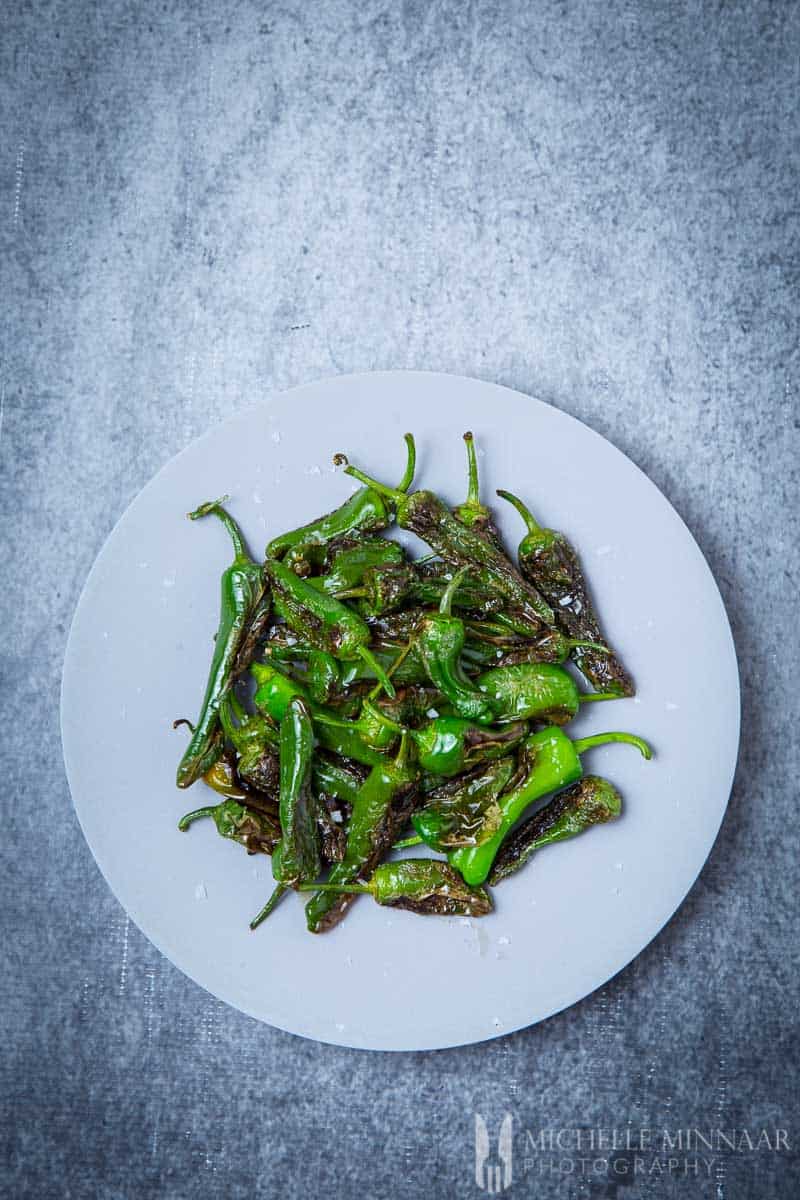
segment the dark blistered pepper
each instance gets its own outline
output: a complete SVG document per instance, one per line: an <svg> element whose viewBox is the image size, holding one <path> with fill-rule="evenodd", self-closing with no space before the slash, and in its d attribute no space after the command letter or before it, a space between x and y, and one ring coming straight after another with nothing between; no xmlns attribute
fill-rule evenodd
<svg viewBox="0 0 800 1200"><path fill-rule="evenodd" d="M418 771L410 755L407 736L403 736L397 756L394 760L385 759L373 768L355 800L347 832L347 846L344 859L332 867L328 880L329 885L343 885L366 882L407 822L412 809L417 789ZM354 899L353 894L343 894L319 889L306 906L307 927L313 932L323 932L338 923Z"/></svg>
<svg viewBox="0 0 800 1200"><path fill-rule="evenodd" d="M265 598L265 583L262 569L248 554L238 525L224 508L221 500L204 503L188 516L194 520L212 513L220 519L230 535L234 550L234 562L222 573L220 615L206 690L201 711L190 741L177 770L177 785L182 788L190 786L208 770L221 752L222 742L219 736L219 705L231 682L237 663L237 656L248 629L250 620L257 610L263 613Z"/></svg>
<svg viewBox="0 0 800 1200"><path fill-rule="evenodd" d="M512 755L506 756L482 766L468 775L446 783L428 794L424 806L412 815L412 824L423 842L437 851L446 853L457 847L478 845L490 838L499 826L502 818L497 799L511 781L516 769L516 760Z"/></svg>
<svg viewBox="0 0 800 1200"><path fill-rule="evenodd" d="M342 593L343 598L348 597L357 598L360 611L366 616L375 617L393 612L414 595L417 582L417 576L413 565L408 563L397 563L371 568L364 573L361 586L348 593Z"/></svg>
<svg viewBox="0 0 800 1200"><path fill-rule="evenodd" d="M276 610L283 616L287 623L304 641L342 661L363 660L375 673L389 695L394 694L391 683L369 648L371 633L369 627L359 615L334 597L318 591L279 561L267 561L266 569L273 586L273 597Z"/></svg>
<svg viewBox="0 0 800 1200"><path fill-rule="evenodd" d="M479 675L474 684L487 698L494 719L499 722L518 719L546 721L550 724L565 724L575 716L581 703L617 699L615 692L581 694L575 682L565 669L553 663L526 663L493 668Z"/></svg>
<svg viewBox="0 0 800 1200"><path fill-rule="evenodd" d="M430 681L443 695L456 714L462 718L484 724L492 722L494 711L487 697L471 682L460 663L465 641L465 631L463 621L451 613L452 596L467 569L463 568L453 576L442 597L438 613L429 614L421 622L417 636L417 644Z"/></svg>
<svg viewBox="0 0 800 1200"><path fill-rule="evenodd" d="M323 650L311 649L307 658L306 684L311 697L317 704L325 704L331 700L338 690L340 678L340 670L338 662L333 655Z"/></svg>
<svg viewBox="0 0 800 1200"><path fill-rule="evenodd" d="M258 852L271 854L281 838L281 831L277 822L264 813L252 811L236 799L230 797L215 805L199 808L184 815L178 823L178 828L185 832L194 821L200 818L209 817L213 819L219 834L224 837L238 842L244 846L250 854Z"/></svg>
<svg viewBox="0 0 800 1200"><path fill-rule="evenodd" d="M636 692L631 676L618 658L608 647L592 604L578 556L569 541L560 533L541 527L521 500L508 491L499 490L498 494L514 506L525 521L528 531L518 548L518 559L521 572L549 602L555 615L556 624L570 638L600 645L602 649L586 646L574 648L572 655L580 670L594 686L605 691L616 691L618 695L631 696Z"/></svg>
<svg viewBox="0 0 800 1200"><path fill-rule="evenodd" d="M299 883L316 878L320 870L320 835L317 820L317 808L310 787L314 739L311 718L303 699L294 698L290 703L280 725L280 822L282 833L281 840L273 855L273 877L285 887L296 887Z"/></svg>
<svg viewBox="0 0 800 1200"><path fill-rule="evenodd" d="M588 775L557 795L530 818L512 831L502 844L493 865L489 878L490 884L495 884L520 869L536 851L546 845L573 837L596 825L616 818L621 813L621 797L611 783L597 776Z"/></svg>
<svg viewBox="0 0 800 1200"><path fill-rule="evenodd" d="M312 765L312 783L317 791L333 798L338 802L352 807L358 792L366 777L366 772L361 765L351 762L345 762L340 759L335 760L323 753L316 753Z"/></svg>
<svg viewBox="0 0 800 1200"><path fill-rule="evenodd" d="M282 558L290 551L297 551L306 546L320 546L354 531L379 531L387 527L392 522L392 508L381 493L368 486L358 490L336 510L312 522L272 539L266 550L266 558ZM407 466L397 491L405 492L412 483L415 466L415 449L413 438L406 434Z"/></svg>
<svg viewBox="0 0 800 1200"><path fill-rule="evenodd" d="M551 630L532 642L526 642L504 649L497 661L496 666L512 666L520 663L541 662L562 664L574 650L587 647L601 653L609 653L602 644L568 638L565 634L557 630Z"/></svg>
<svg viewBox="0 0 800 1200"><path fill-rule="evenodd" d="M221 723L226 739L237 752L237 773L246 784L270 795L277 795L279 782L278 755L279 736L277 728L260 714L246 714L231 688L221 702L219 710Z"/></svg>
<svg viewBox="0 0 800 1200"><path fill-rule="evenodd" d="M409 731L415 745L420 768L430 775L443 776L455 775L477 763L502 756L521 742L527 731L527 724L522 722L508 725L501 729L479 726L469 720L452 716L440 716L432 719L418 729Z"/></svg>
<svg viewBox="0 0 800 1200"><path fill-rule="evenodd" d="M376 705L366 698L362 703L360 716L354 720L343 720L331 714L315 711L314 720L317 727L322 725L348 733L358 737L368 746L376 750L388 750L397 740L403 731L401 726L390 718Z"/></svg>
<svg viewBox="0 0 800 1200"><path fill-rule="evenodd" d="M467 567L474 582L486 590L498 592L521 619L534 630L554 625L554 616L552 610L534 586L526 581L504 553L478 533L462 524L434 493L423 489L409 494L385 486L371 479L358 469L348 464L345 471L388 498L396 507L396 518L399 525L415 533L433 548L452 569ZM337 461L346 462L345 456L339 455Z"/></svg>
<svg viewBox="0 0 800 1200"><path fill-rule="evenodd" d="M457 520L495 546L501 553L506 554L490 509L480 501L480 495L477 457L473 433L468 431L463 436L467 452L468 474L468 491L466 500L452 510Z"/></svg>
<svg viewBox="0 0 800 1200"><path fill-rule="evenodd" d="M406 859L401 861L383 863L377 866L367 883L341 884L332 881L333 871L328 882L317 885L319 892L340 895L370 894L378 904L407 910L422 915L457 915L473 917L485 916L492 911L492 901L486 889L469 887L448 864L434 859ZM311 890L312 885L304 886L302 890Z"/></svg>
<svg viewBox="0 0 800 1200"><path fill-rule="evenodd" d="M484 882L488 877L501 844L508 833L530 805L539 799L580 779L582 775L580 755L592 747L614 742L625 742L636 746L646 759L651 757L650 747L641 739L629 733L609 732L572 741L557 727L551 726L532 735L525 740L524 749L530 768L521 784L501 796L498 801L502 816L500 825L490 838L475 847L457 849L448 855L448 860L462 875L466 882L473 886Z"/></svg>

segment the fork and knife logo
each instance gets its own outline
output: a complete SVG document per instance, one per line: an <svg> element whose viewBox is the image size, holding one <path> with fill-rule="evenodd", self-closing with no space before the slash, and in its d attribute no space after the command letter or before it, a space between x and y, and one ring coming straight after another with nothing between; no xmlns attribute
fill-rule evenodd
<svg viewBox="0 0 800 1200"><path fill-rule="evenodd" d="M512 1167L513 1123L511 1113L506 1113L501 1123L497 1143L497 1160L490 1158L491 1144L486 1122L481 1114L475 1113L475 1180L478 1187L491 1195L496 1195L509 1188L512 1182Z"/></svg>

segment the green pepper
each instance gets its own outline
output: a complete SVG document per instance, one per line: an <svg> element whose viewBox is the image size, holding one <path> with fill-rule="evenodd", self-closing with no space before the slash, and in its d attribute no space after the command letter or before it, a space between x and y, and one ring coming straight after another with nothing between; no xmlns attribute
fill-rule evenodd
<svg viewBox="0 0 800 1200"><path fill-rule="evenodd" d="M312 783L317 791L332 797L337 801L351 807L367 773L358 765L340 760L335 760L323 753L317 753L314 757L312 768Z"/></svg>
<svg viewBox="0 0 800 1200"><path fill-rule="evenodd" d="M371 634L369 627L358 614L333 597L318 591L278 560L266 562L266 569L273 586L274 605L289 626L315 648L343 661L362 659L375 673L389 695L393 695L393 688L387 676L369 649Z"/></svg>
<svg viewBox="0 0 800 1200"><path fill-rule="evenodd" d="M234 550L234 562L222 573L220 617L202 709L190 741L177 770L177 785L182 788L190 786L208 770L221 753L222 743L219 734L219 704L229 686L236 667L237 656L243 641L247 635L250 622L256 612L264 619L265 587L262 568L252 560L246 550L240 528L218 500L203 504L188 516L193 520L214 513L222 522L231 537Z"/></svg>
<svg viewBox="0 0 800 1200"><path fill-rule="evenodd" d="M401 546L396 542L382 538L364 538L351 545L344 546L333 555L330 569L326 574L310 578L309 582L313 587L338 597L348 596L354 588L358 591L366 575L371 571L405 565L406 556Z"/></svg>
<svg viewBox="0 0 800 1200"><path fill-rule="evenodd" d="M271 854L279 841L281 833L277 823L265 814L252 811L232 796L215 805L199 808L184 815L178 823L179 830L185 832L194 821L200 818L211 817L214 821L218 832L221 836L238 842L245 847L250 855L257 852Z"/></svg>
<svg viewBox="0 0 800 1200"><path fill-rule="evenodd" d="M277 756L279 737L277 729L259 714L246 714L231 688L223 698L219 708L220 720L226 739L237 752L237 773L245 783L267 794L277 794L278 784L278 761Z"/></svg>
<svg viewBox="0 0 800 1200"><path fill-rule="evenodd" d="M536 851L546 845L573 837L596 825L616 818L621 813L621 797L611 783L597 776L588 775L561 792L509 835L500 847L489 877L490 883L495 884L520 869Z"/></svg>
<svg viewBox="0 0 800 1200"><path fill-rule="evenodd" d="M432 684L440 691L459 717L483 724L491 722L493 718L493 707L463 672L460 660L465 641L465 629L461 619L450 614L452 596L466 571L463 567L451 580L442 597L438 613L429 615L422 621L417 638L419 651Z"/></svg>
<svg viewBox="0 0 800 1200"><path fill-rule="evenodd" d="M474 917L484 916L492 911L492 901L487 891L482 887L474 888L466 885L459 875L445 863L434 859L407 859L397 862L389 862L378 865L367 882L356 884L341 884L330 881L316 885L319 893L335 893L341 896L347 895L370 894L378 904L407 910L422 915L458 915ZM315 885L303 885L302 890L310 890Z"/></svg>
<svg viewBox="0 0 800 1200"><path fill-rule="evenodd" d="M396 507L396 520L401 527L412 531L434 549L451 568L467 567L475 582L486 591L495 591L504 597L515 612L531 629L538 630L543 626L552 627L555 621L553 611L533 585L526 581L502 551L486 540L478 533L462 524L433 492L422 490L408 494L376 482L352 465L346 465L346 472L392 501ZM336 461L347 462L346 458L338 454Z"/></svg>
<svg viewBox="0 0 800 1200"><path fill-rule="evenodd" d="M574 650L585 647L607 655L608 651L602 644L569 638L557 630L552 630L531 642L525 642L510 646L502 652L496 663L497 667L503 667L532 662L539 662L560 664L566 661Z"/></svg>
<svg viewBox="0 0 800 1200"><path fill-rule="evenodd" d="M465 501L453 509L453 514L458 521L496 547L501 553L505 554L499 532L494 522L491 511L487 506L481 503L476 449L472 432L466 432L463 436L467 451L468 473L468 493Z"/></svg>
<svg viewBox="0 0 800 1200"><path fill-rule="evenodd" d="M635 688L631 677L618 657L609 649L591 600L579 559L573 547L562 534L540 526L530 511L517 496L500 489L498 494L514 506L525 521L527 532L518 549L518 559L521 573L550 602L558 626L569 638L593 644L573 650L573 657L580 670L595 687L625 696L634 696Z"/></svg>
<svg viewBox="0 0 800 1200"><path fill-rule="evenodd" d="M334 656L323 650L311 649L307 659L307 684L310 696L316 702L320 704L326 703L332 699L339 687L340 675L339 665Z"/></svg>
<svg viewBox="0 0 800 1200"><path fill-rule="evenodd" d="M358 490L336 510L312 522L272 539L266 550L266 557L270 559L281 559L289 550L297 551L304 547L324 545L341 536L356 531L378 531L387 527L392 521L391 507L387 505L384 497L368 486ZM414 476L416 454L413 438L406 434L407 461L406 468L398 490L404 493L410 486Z"/></svg>
<svg viewBox="0 0 800 1200"><path fill-rule="evenodd" d="M313 728L308 710L302 699L293 698L280 724L280 820L282 838L273 855L273 877L285 887L295 887L301 882L315 878L320 872L320 844L316 807L310 791L311 768L314 745Z"/></svg>
<svg viewBox="0 0 800 1200"><path fill-rule="evenodd" d="M531 766L523 782L517 787L501 796L498 801L502 816L500 825L488 840L475 847L457 849L448 855L448 861L460 872L467 883L474 885L483 883L488 877L501 844L511 829L532 803L550 793L579 780L583 774L579 756L591 747L614 742L625 742L636 746L647 760L651 757L650 747L642 739L632 734L620 732L608 732L572 741L557 727L552 726L533 734L525 741L524 750Z"/></svg>
<svg viewBox="0 0 800 1200"><path fill-rule="evenodd" d="M368 746L375 750L387 750L395 743L403 731L402 727L384 714L376 705L365 699L362 704L360 717L356 720L344 720L318 710L314 715L315 723L348 732L358 737Z"/></svg>
<svg viewBox="0 0 800 1200"><path fill-rule="evenodd" d="M439 716L429 721L418 729L410 730L409 734L415 745L419 764L423 771L435 776L452 776L480 762L500 757L519 744L527 731L527 725L521 722L508 725L499 730L484 726L479 726L468 720L452 716Z"/></svg>
<svg viewBox="0 0 800 1200"><path fill-rule="evenodd" d="M408 737L404 734L395 760L384 759L372 769L355 800L347 832L347 846L344 859L332 867L327 885L346 885L367 881L408 820L417 791L418 771L408 754ZM321 932L338 923L354 899L352 894L336 894L319 888L306 905L307 926L311 932Z"/></svg>
<svg viewBox="0 0 800 1200"><path fill-rule="evenodd" d="M424 806L412 815L412 825L423 842L435 850L446 853L456 847L478 845L487 840L499 826L502 816L496 800L511 781L516 769L516 760L512 755L508 755L480 767L467 776L451 780L428 794Z"/></svg>
<svg viewBox="0 0 800 1200"><path fill-rule="evenodd" d="M581 703L618 699L617 692L581 694L571 676L560 666L550 663L527 662L515 665L492 668L476 677L475 685L487 698L494 719L499 722L518 719L546 721L550 724L565 724L575 716Z"/></svg>
<svg viewBox="0 0 800 1200"><path fill-rule="evenodd" d="M296 681L292 680L271 663L256 663L250 667L250 673L258 686L253 699L256 707L264 712L276 722L280 723L288 710L290 704L295 698L308 699L306 692Z"/></svg>

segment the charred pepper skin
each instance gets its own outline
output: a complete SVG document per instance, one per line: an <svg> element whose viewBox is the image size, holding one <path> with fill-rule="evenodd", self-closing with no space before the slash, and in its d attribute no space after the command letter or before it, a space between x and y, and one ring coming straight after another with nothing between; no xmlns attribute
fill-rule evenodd
<svg viewBox="0 0 800 1200"><path fill-rule="evenodd" d="M278 753L279 739L278 730L261 715L245 713L231 688L223 698L219 709L220 721L226 740L237 753L237 773L245 784L267 794L277 796L279 782Z"/></svg>
<svg viewBox="0 0 800 1200"><path fill-rule="evenodd" d="M212 817L219 835L238 842L246 848L249 854L260 853L272 854L281 836L278 824L265 815L251 810L236 799L230 797L215 805L202 807L184 815L178 823L179 831L186 832L195 820L206 817Z"/></svg>
<svg viewBox="0 0 800 1200"><path fill-rule="evenodd" d="M633 681L624 665L608 646L592 603L578 556L569 541L560 533L541 527L520 499L508 491L498 489L498 495L513 505L525 521L528 531L518 549L518 560L521 573L550 603L558 626L569 638L597 644L603 648L576 647L571 655L584 676L597 688L604 691L614 691L621 696L632 696L636 693Z"/></svg>
<svg viewBox="0 0 800 1200"><path fill-rule="evenodd" d="M476 450L473 433L469 431L464 433L463 438L467 453L468 475L468 493L465 501L453 509L453 515L466 527L482 537L504 555L505 553L501 538L490 509L480 501L479 479Z"/></svg>
<svg viewBox="0 0 800 1200"><path fill-rule="evenodd" d="M577 836L593 826L617 818L622 810L621 797L611 783L597 776L588 775L558 794L541 809L511 833L501 845L489 877L490 884L495 885L520 869L536 851L546 845Z"/></svg>
<svg viewBox="0 0 800 1200"><path fill-rule="evenodd" d="M377 866L370 879L363 884L337 885L334 881L317 885L320 893L327 892L340 895L370 894L379 905L403 909L421 915L436 915L480 917L492 911L492 900L486 889L469 887L447 863L432 859L406 859L399 862L383 863Z"/></svg>
<svg viewBox="0 0 800 1200"><path fill-rule="evenodd" d="M474 847L457 849L448 855L448 861L470 885L482 884L488 877L502 842L515 824L533 802L580 779L583 774L580 755L592 747L614 742L624 742L635 745L646 759L651 757L650 747L641 739L629 733L611 732L572 741L557 727L553 726L533 734L526 740L524 749L531 765L527 775L519 786L501 796L498 801L502 816L500 825L489 839Z"/></svg>
<svg viewBox="0 0 800 1200"><path fill-rule="evenodd" d="M429 775L447 777L455 775L481 762L501 757L520 744L527 731L527 724L522 722L509 724L500 729L477 725L469 720L453 716L440 716L430 720L418 729L411 730L409 734L415 745L419 766Z"/></svg>
<svg viewBox="0 0 800 1200"><path fill-rule="evenodd" d="M321 869L320 834L317 819L317 807L310 788L314 739L311 718L303 699L293 698L280 725L280 824L282 832L281 840L273 856L273 876L282 886L295 888L302 882L316 878Z"/></svg>
<svg viewBox="0 0 800 1200"><path fill-rule="evenodd" d="M206 690L200 714L188 746L177 769L176 781L179 788L189 787L211 767L221 753L222 741L219 735L219 705L229 686L237 666L237 657L254 614L258 611L262 614L267 600L262 568L248 554L238 525L223 507L221 500L205 503L189 514L190 519L195 520L213 513L223 523L233 543L234 560L221 577L220 615Z"/></svg>
<svg viewBox="0 0 800 1200"><path fill-rule="evenodd" d="M365 533L383 530L392 522L392 510L384 496L368 486L358 490L336 510L316 520L273 539L266 548L266 558L271 559L281 559L291 551L302 554L303 547L319 547L345 535L357 532ZM406 436L407 466L398 490L404 493L410 487L414 475L416 455L413 439Z"/></svg>
<svg viewBox="0 0 800 1200"><path fill-rule="evenodd" d="M451 613L452 596L466 571L463 567L451 580L442 597L438 613L430 614L423 619L417 637L417 644L430 681L441 693L458 716L482 724L488 724L493 720L494 710L491 703L466 675L461 665L461 656L464 649L466 635L463 621Z"/></svg>
<svg viewBox="0 0 800 1200"><path fill-rule="evenodd" d="M501 822L501 813L496 800L511 781L516 769L516 760L511 754L482 766L465 778L460 777L429 793L423 806L411 816L412 825L423 842L437 852L446 853L457 847L478 845L492 836Z"/></svg>
<svg viewBox="0 0 800 1200"><path fill-rule="evenodd" d="M408 494L389 488L371 479L353 465L347 465L345 472L381 493L396 505L396 521L400 526L413 532L433 548L452 569L467 567L474 581L483 588L499 592L522 620L534 630L552 627L555 623L553 611L534 586L526 581L504 553L488 542L479 534L463 525L433 492L421 490ZM336 456L342 462L345 456Z"/></svg>
<svg viewBox="0 0 800 1200"><path fill-rule="evenodd" d="M569 673L557 664L532 662L493 668L479 675L474 684L487 698L493 718L498 722L522 719L544 721L550 724L565 724L575 716L582 702L618 699L616 692L581 694Z"/></svg>
<svg viewBox="0 0 800 1200"><path fill-rule="evenodd" d="M355 800L347 834L347 846L344 859L332 867L327 885L348 885L367 881L407 822L413 807L417 791L419 771L408 753L407 738L403 737L397 757L393 760L386 759L373 768ZM339 922L353 901L354 895L320 888L306 905L307 928L314 933L324 932Z"/></svg>

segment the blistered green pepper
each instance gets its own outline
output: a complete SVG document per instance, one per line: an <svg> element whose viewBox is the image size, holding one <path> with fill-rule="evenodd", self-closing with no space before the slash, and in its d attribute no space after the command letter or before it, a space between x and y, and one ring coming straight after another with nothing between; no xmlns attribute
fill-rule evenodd
<svg viewBox="0 0 800 1200"><path fill-rule="evenodd" d="M313 727L308 710L302 699L293 698L280 724L280 810L281 840L273 855L273 876L283 887L296 887L299 883L316 878L320 870L320 835L315 805L310 788L312 759L314 747Z"/></svg>
<svg viewBox="0 0 800 1200"><path fill-rule="evenodd" d="M527 532L518 549L520 571L550 603L558 626L569 638L593 644L574 649L573 657L580 670L594 686L624 696L632 696L636 690L631 677L619 658L609 649L591 601L579 559L573 547L562 534L540 526L530 511L517 496L500 489L497 493L513 505L526 523Z"/></svg>
<svg viewBox="0 0 800 1200"><path fill-rule="evenodd" d="M202 807L185 814L178 823L179 830L185 832L196 819L208 817L212 818L220 835L243 845L251 855L257 852L272 854L281 836L280 827L264 813L253 811L236 799L230 797L215 805Z"/></svg>
<svg viewBox="0 0 800 1200"><path fill-rule="evenodd" d="M278 793L278 756L279 736L277 728L260 714L246 714L231 688L221 702L219 710L220 720L226 739L237 752L237 773L246 784L268 794Z"/></svg>
<svg viewBox="0 0 800 1200"><path fill-rule="evenodd" d="M493 668L479 675L475 681L475 687L485 696L494 719L499 722L520 719L545 721L550 724L565 724L575 716L581 703L619 699L617 692L581 694L572 677L560 666L550 663L527 662L515 665Z"/></svg>
<svg viewBox="0 0 800 1200"><path fill-rule="evenodd" d="M468 474L468 493L465 501L453 509L453 513L458 521L496 547L501 553L505 553L500 536L489 508L480 501L480 495L477 457L473 433L467 431L463 436L467 452Z"/></svg>
<svg viewBox="0 0 800 1200"><path fill-rule="evenodd" d="M330 881L316 885L320 894L327 893L345 895L370 894L378 904L407 910L422 915L459 915L473 917L483 916L492 911L492 901L486 889L469 887L447 863L432 859L407 859L397 862L389 862L378 865L367 882L355 884L344 884ZM301 890L310 890L314 885L304 885Z"/></svg>
<svg viewBox="0 0 800 1200"><path fill-rule="evenodd" d="M501 796L498 801L502 816L501 823L490 838L475 847L458 849L448 854L448 860L470 885L481 884L487 879L501 844L514 825L533 802L580 779L582 775L580 755L592 747L614 742L624 742L636 746L647 760L651 757L650 747L642 739L629 733L617 732L604 733L572 741L558 727L552 726L531 735L523 746L531 767L520 785Z"/></svg>
<svg viewBox="0 0 800 1200"><path fill-rule="evenodd" d="M222 741L219 735L219 705L231 682L239 650L247 634L250 621L258 610L260 620L264 621L265 582L261 566L255 563L247 552L240 529L219 500L205 503L188 515L193 521L212 513L223 523L233 543L234 560L221 577L220 617L203 704L190 741L177 769L177 785L182 788L190 786L210 768L222 752Z"/></svg>
<svg viewBox="0 0 800 1200"><path fill-rule="evenodd" d="M588 775L557 795L530 818L511 832L502 844L493 865L489 878L490 884L495 884L520 869L536 851L549 844L576 836L594 826L616 818L621 813L621 797L611 783L597 776Z"/></svg>
<svg viewBox="0 0 800 1200"><path fill-rule="evenodd" d="M430 720L418 729L409 730L409 734L415 746L420 767L424 772L438 776L452 776L478 763L502 756L519 744L527 731L527 724L522 722L507 725L500 729L477 725L466 719L450 716L440 716Z"/></svg>
<svg viewBox="0 0 800 1200"><path fill-rule="evenodd" d="M450 613L452 596L465 573L463 567L451 580L442 597L438 613L428 615L422 620L417 637L417 644L428 675L432 683L443 695L456 714L462 718L486 725L493 720L494 710L488 700L466 675L460 662L465 640L464 623Z"/></svg>
<svg viewBox="0 0 800 1200"><path fill-rule="evenodd" d="M457 847L478 845L490 838L499 826L502 818L497 799L511 781L516 769L516 760L512 755L508 755L480 767L469 775L447 783L428 794L424 806L411 815L412 825L423 842L437 851L446 853Z"/></svg>

